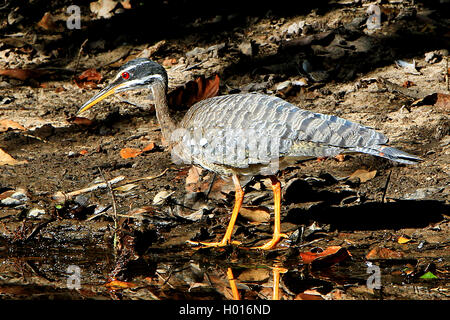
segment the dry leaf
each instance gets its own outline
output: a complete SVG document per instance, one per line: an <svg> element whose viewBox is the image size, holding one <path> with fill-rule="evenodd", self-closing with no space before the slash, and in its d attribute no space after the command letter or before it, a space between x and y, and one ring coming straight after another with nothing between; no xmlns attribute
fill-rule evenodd
<svg viewBox="0 0 450 320"><path fill-rule="evenodd" d="M13 129L26 130L26 128L14 121L5 119L4 120L0 120L0 132L4 132L9 130L7 129Z"/></svg>
<svg viewBox="0 0 450 320"><path fill-rule="evenodd" d="M359 179L361 183L363 183L374 178L375 177L377 172L376 170L370 171L363 169L358 169L350 175L348 179L351 180Z"/></svg>
<svg viewBox="0 0 450 320"><path fill-rule="evenodd" d="M120 150L120 156L124 159L132 158L137 156L143 152L139 149L131 148L124 148Z"/></svg>
<svg viewBox="0 0 450 320"><path fill-rule="evenodd" d="M114 190L124 192L130 191L132 189L138 186L139 185L133 184L128 184L118 187L114 188Z"/></svg>
<svg viewBox="0 0 450 320"><path fill-rule="evenodd" d="M194 183L198 183L200 180L200 174L201 174L203 170L200 168L193 166L189 168L188 175L187 175L185 184L188 185Z"/></svg>
<svg viewBox="0 0 450 320"><path fill-rule="evenodd" d="M0 148L0 166L3 165L13 165L25 163L28 161L20 161L16 160L11 156Z"/></svg>
<svg viewBox="0 0 450 320"><path fill-rule="evenodd" d="M49 31L56 30L56 26L53 20L53 19L52 15L48 12L46 12L42 18L38 23L37 26L42 28L45 30Z"/></svg>
<svg viewBox="0 0 450 320"><path fill-rule="evenodd" d="M155 143L152 142L150 143L142 149L142 152L145 152L153 150L155 147Z"/></svg>
<svg viewBox="0 0 450 320"><path fill-rule="evenodd" d="M75 117L68 119L68 121L78 125L89 126L93 125L94 123L94 121L87 118L81 117Z"/></svg>
<svg viewBox="0 0 450 320"><path fill-rule="evenodd" d="M78 154L85 155L89 153L88 150L84 149L78 152L80 153Z"/></svg>
<svg viewBox="0 0 450 320"><path fill-rule="evenodd" d="M450 96L449 94L439 93L433 93L421 99L414 101L411 106L415 106L428 105L434 106L439 109L441 109L444 111L450 111Z"/></svg>
<svg viewBox="0 0 450 320"><path fill-rule="evenodd" d="M113 14L112 12L114 8L115 8L117 3L113 0L98 0L98 1L90 3L90 10L100 18L110 18Z"/></svg>
<svg viewBox="0 0 450 320"><path fill-rule="evenodd" d="M74 81L76 85L80 88L97 88L97 84L101 82L102 78L103 78L101 74L94 69L90 69L86 70L80 75L74 78Z"/></svg>
<svg viewBox="0 0 450 320"><path fill-rule="evenodd" d="M400 244L404 244L409 242L413 239L404 236L400 236L397 241Z"/></svg>
<svg viewBox="0 0 450 320"><path fill-rule="evenodd" d="M408 88L412 86L415 86L416 84L414 82L407 80L402 84L402 87Z"/></svg>
<svg viewBox="0 0 450 320"><path fill-rule="evenodd" d="M238 277L238 280L244 282L260 282L268 280L270 276L270 270L265 268L257 268L255 269L247 269L242 272Z"/></svg>
<svg viewBox="0 0 450 320"><path fill-rule="evenodd" d="M130 3L130 0L121 0L120 2L123 8L126 9L131 9L132 7Z"/></svg>
<svg viewBox="0 0 450 320"><path fill-rule="evenodd" d="M126 282L117 280L113 280L105 284L105 286L113 290L122 289L133 288L137 286L136 284L130 282Z"/></svg>
<svg viewBox="0 0 450 320"><path fill-rule="evenodd" d="M402 252L399 252L391 250L387 248L381 247L375 247L366 255L366 259L368 260L385 259L400 259L404 256Z"/></svg>
<svg viewBox="0 0 450 320"><path fill-rule="evenodd" d="M308 264L315 264L315 266L332 265L351 257L351 255L345 248L338 246L330 246L323 251L318 253L312 252L306 252L300 253L303 263Z"/></svg>
<svg viewBox="0 0 450 320"><path fill-rule="evenodd" d="M304 293L300 293L295 296L294 300L324 300L318 292L318 294L310 293L306 293L306 290Z"/></svg>
<svg viewBox="0 0 450 320"><path fill-rule="evenodd" d="M212 97L216 96L219 90L220 79L217 74L214 78L210 78L206 79L202 77L200 77L193 81L190 81L183 86L175 89L169 93L168 98L169 105L174 106L190 106L194 104L199 101Z"/></svg>
<svg viewBox="0 0 450 320"><path fill-rule="evenodd" d="M270 210L267 208L262 206L259 206L255 207L242 207L240 210L240 215L247 220L251 222L257 223L268 222L270 219Z"/></svg>
<svg viewBox="0 0 450 320"><path fill-rule="evenodd" d="M21 69L0 69L0 75L24 81L30 79L36 79L44 75L46 72L42 70Z"/></svg>

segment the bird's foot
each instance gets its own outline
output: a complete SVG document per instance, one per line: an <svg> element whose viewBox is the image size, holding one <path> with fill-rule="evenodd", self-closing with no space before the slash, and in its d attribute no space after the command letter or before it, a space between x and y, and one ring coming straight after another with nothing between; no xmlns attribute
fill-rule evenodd
<svg viewBox="0 0 450 320"><path fill-rule="evenodd" d="M274 248L282 238L286 238L290 237L286 234L282 233L277 233L275 234L274 234L272 239L266 243L260 246L255 247L251 247L251 249L270 250Z"/></svg>
<svg viewBox="0 0 450 320"><path fill-rule="evenodd" d="M231 241L223 240L219 242L200 242L188 240L186 242L189 244L197 246L206 247L206 248L211 247L222 247L230 245L239 245L242 243L239 241Z"/></svg>

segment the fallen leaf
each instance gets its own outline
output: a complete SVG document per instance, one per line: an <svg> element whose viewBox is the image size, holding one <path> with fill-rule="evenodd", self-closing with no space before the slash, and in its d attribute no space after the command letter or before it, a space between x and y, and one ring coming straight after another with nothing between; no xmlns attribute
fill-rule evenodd
<svg viewBox="0 0 450 320"><path fill-rule="evenodd" d="M46 72L42 70L22 69L0 69L0 75L24 81L30 79L36 79L46 74Z"/></svg>
<svg viewBox="0 0 450 320"><path fill-rule="evenodd" d="M414 82L407 80L402 84L402 87L408 88L412 86L415 86L416 84Z"/></svg>
<svg viewBox="0 0 450 320"><path fill-rule="evenodd" d="M146 213L154 213L155 211L152 207L148 206L145 206L140 208L134 209L127 214L130 215L135 215L137 216Z"/></svg>
<svg viewBox="0 0 450 320"><path fill-rule="evenodd" d="M142 152L145 152L153 150L155 147L155 143L152 142L150 143L142 149Z"/></svg>
<svg viewBox="0 0 450 320"><path fill-rule="evenodd" d="M237 277L239 281L246 282L259 282L266 281L270 276L270 270L265 268L256 268L252 269L247 269L240 273L238 277Z"/></svg>
<svg viewBox="0 0 450 320"><path fill-rule="evenodd" d="M376 170L370 171L363 169L358 169L350 175L348 179L351 180L359 179L360 182L363 183L374 178L375 177L377 172Z"/></svg>
<svg viewBox="0 0 450 320"><path fill-rule="evenodd" d="M324 300L321 296L320 294L301 293L300 293L295 296L294 300Z"/></svg>
<svg viewBox="0 0 450 320"><path fill-rule="evenodd" d="M439 93L433 93L421 99L415 101L410 105L413 106L430 105L448 112L449 110L450 112L450 96L449 94Z"/></svg>
<svg viewBox="0 0 450 320"><path fill-rule="evenodd" d="M131 9L132 7L130 3L130 0L121 0L120 2L123 8L126 9Z"/></svg>
<svg viewBox="0 0 450 320"><path fill-rule="evenodd" d="M337 161L342 162L345 160L345 156L344 154L340 154L334 157Z"/></svg>
<svg viewBox="0 0 450 320"><path fill-rule="evenodd" d="M101 74L94 69L91 68L86 70L80 75L74 78L74 81L76 85L80 88L97 88L97 86L103 78Z"/></svg>
<svg viewBox="0 0 450 320"><path fill-rule="evenodd" d="M176 192L171 192L163 190L163 191L158 192L155 196L153 200L153 205L162 205L165 201L168 198L173 194Z"/></svg>
<svg viewBox="0 0 450 320"><path fill-rule="evenodd" d="M114 8L115 8L117 3L113 0L98 0L98 1L90 3L90 8L91 12L97 15L97 17L102 18L109 18L114 15L113 14L112 12Z"/></svg>
<svg viewBox="0 0 450 320"><path fill-rule="evenodd" d="M404 244L409 242L413 239L404 236L400 236L397 241L400 244Z"/></svg>
<svg viewBox="0 0 450 320"><path fill-rule="evenodd" d="M433 274L434 273L427 271L429 272L427 272L420 277L420 279L438 279L438 277Z"/></svg>
<svg viewBox="0 0 450 320"><path fill-rule="evenodd" d="M113 290L122 289L133 288L137 286L136 284L130 282L126 282L117 280L113 280L105 284L105 286Z"/></svg>
<svg viewBox="0 0 450 320"><path fill-rule="evenodd" d="M198 183L200 180L200 176L203 170L200 168L193 166L192 165L189 169L188 174L186 178L185 184L188 185L194 183Z"/></svg>
<svg viewBox="0 0 450 320"><path fill-rule="evenodd" d="M114 188L114 190L118 191L125 192L129 191L138 186L139 185L133 184L128 184L118 187Z"/></svg>
<svg viewBox="0 0 450 320"><path fill-rule="evenodd" d="M268 222L270 219L270 210L267 208L262 206L258 206L256 207L242 207L239 212L242 217L251 222L257 223Z"/></svg>
<svg viewBox="0 0 450 320"><path fill-rule="evenodd" d="M120 150L120 156L124 159L132 158L137 156L143 152L139 149L133 148L124 148Z"/></svg>
<svg viewBox="0 0 450 320"><path fill-rule="evenodd" d="M88 150L84 149L78 152L80 153L78 154L85 155L89 153Z"/></svg>
<svg viewBox="0 0 450 320"><path fill-rule="evenodd" d="M214 78L210 78L206 79L204 77L200 77L195 80L190 81L183 86L177 88L169 93L168 97L168 101L169 105L174 106L185 106L189 107L199 101L212 97L216 96L219 90L220 79L217 74Z"/></svg>
<svg viewBox="0 0 450 320"><path fill-rule="evenodd" d="M404 256L402 252L399 252L391 250L387 248L381 247L375 247L366 255L366 259L368 260L387 259L400 259Z"/></svg>
<svg viewBox="0 0 450 320"><path fill-rule="evenodd" d="M304 252L300 253L303 263L308 264L313 264L317 267L318 266L327 266L335 264L340 262L352 256L348 251L348 250L340 246L330 246L323 251L318 253L312 252Z"/></svg>
<svg viewBox="0 0 450 320"><path fill-rule="evenodd" d="M26 128L14 121L5 119L4 120L0 120L0 132L4 132L10 130L8 129L13 129L26 130Z"/></svg>
<svg viewBox="0 0 450 320"><path fill-rule="evenodd" d="M69 118L68 121L77 125L88 126L90 126L94 124L94 121L87 118L81 117L71 117L73 118Z"/></svg>
<svg viewBox="0 0 450 320"><path fill-rule="evenodd" d="M45 30L50 31L56 30L56 26L53 20L53 19L52 15L48 12L46 12L42 18L38 23L37 26L40 27Z"/></svg>
<svg viewBox="0 0 450 320"><path fill-rule="evenodd" d="M0 148L0 166L3 165L13 165L25 163L28 161L19 161L15 159L7 153Z"/></svg>

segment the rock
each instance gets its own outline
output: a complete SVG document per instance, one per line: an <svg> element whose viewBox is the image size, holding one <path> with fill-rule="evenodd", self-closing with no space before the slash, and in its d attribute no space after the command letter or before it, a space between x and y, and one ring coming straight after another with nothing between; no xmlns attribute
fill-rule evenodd
<svg viewBox="0 0 450 320"><path fill-rule="evenodd" d="M285 31L287 35L291 36L296 34L300 34L305 25L305 21L298 21L300 22L292 23Z"/></svg>
<svg viewBox="0 0 450 320"><path fill-rule="evenodd" d="M430 187L428 188L422 188L418 189L414 192L406 195L402 198L405 200L414 200L429 199L435 194L440 192L444 190L444 187Z"/></svg>
<svg viewBox="0 0 450 320"><path fill-rule="evenodd" d="M252 42L246 41L239 44L238 48L242 54L246 55L247 56L252 56L256 53L255 50L256 47L255 46Z"/></svg>
<svg viewBox="0 0 450 320"><path fill-rule="evenodd" d="M38 218L40 216L44 215L46 213L44 209L38 208L34 208L30 209L27 215L30 218Z"/></svg>
<svg viewBox="0 0 450 320"><path fill-rule="evenodd" d="M186 53L186 57L189 58L193 58L199 56L200 54L204 54L206 51L206 49L205 48L197 47Z"/></svg>
<svg viewBox="0 0 450 320"><path fill-rule="evenodd" d="M431 51L433 52L429 52L425 53L425 62L432 64L436 63L442 60L442 56L439 51Z"/></svg>

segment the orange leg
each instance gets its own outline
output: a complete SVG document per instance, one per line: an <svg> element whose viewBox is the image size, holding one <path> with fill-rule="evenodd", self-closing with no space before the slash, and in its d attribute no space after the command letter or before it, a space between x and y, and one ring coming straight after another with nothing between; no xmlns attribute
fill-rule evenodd
<svg viewBox="0 0 450 320"><path fill-rule="evenodd" d="M273 300L279 300L279 289L280 273L285 273L288 271L287 269L275 266L274 268L273 266Z"/></svg>
<svg viewBox="0 0 450 320"><path fill-rule="evenodd" d="M263 245L257 247L253 247L253 249L269 250L276 246L277 243L283 238L287 238L288 236L281 232L281 185L279 181L275 176L271 176L272 185L272 189L274 194L274 230L272 239Z"/></svg>
<svg viewBox="0 0 450 320"><path fill-rule="evenodd" d="M236 281L236 280L233 275L232 270L231 268L228 268L227 273L227 275L232 292L233 296L233 300L240 300L240 296L237 288Z"/></svg>
<svg viewBox="0 0 450 320"><path fill-rule="evenodd" d="M243 201L244 193L240 185L239 179L238 179L237 175L233 174L232 178L235 186L235 202L234 206L228 226L225 234L223 238L220 242L201 242L187 241L188 243L196 245L202 245L208 247L220 247L225 246L230 244L234 244L238 245L241 243L238 241L231 241L231 237L236 220Z"/></svg>

